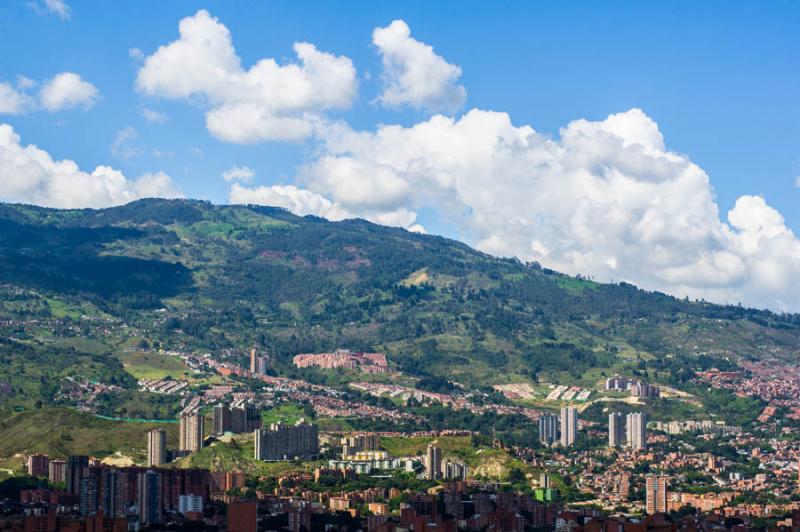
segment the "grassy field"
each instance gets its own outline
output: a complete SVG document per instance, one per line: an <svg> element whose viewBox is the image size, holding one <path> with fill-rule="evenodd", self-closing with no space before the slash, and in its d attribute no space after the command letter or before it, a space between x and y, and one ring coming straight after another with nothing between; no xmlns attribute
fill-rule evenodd
<svg viewBox="0 0 800 532"><path fill-rule="evenodd" d="M136 461L142 461L146 454L146 432L158 427L166 429L168 436L168 447L175 448L177 444L177 424L136 423L103 419L67 408L54 407L30 411L11 415L0 422L0 458L11 458L18 454L41 452L56 458L64 458L73 454L85 454L101 457L114 455L118 451Z"/></svg>
<svg viewBox="0 0 800 532"><path fill-rule="evenodd" d="M216 442L196 453L177 462L176 466L184 468L193 467L207 468L213 471L224 470L231 470L242 471L249 475L257 477L281 475L294 471L307 471L320 466L323 462L261 462L254 459L254 443L252 434L241 434L225 438L221 441Z"/></svg>
<svg viewBox="0 0 800 532"><path fill-rule="evenodd" d="M294 424L301 418L307 417L302 408L296 404L288 403L284 403L261 412L264 426L267 426L272 423L277 423Z"/></svg>
<svg viewBox="0 0 800 532"><path fill-rule="evenodd" d="M121 361L126 371L138 379L162 379L166 377L171 377L175 379L185 379L191 377L192 373L190 368L184 364L182 360L178 357L154 352L147 352L138 351L134 352L120 352L116 354L117 358Z"/></svg>

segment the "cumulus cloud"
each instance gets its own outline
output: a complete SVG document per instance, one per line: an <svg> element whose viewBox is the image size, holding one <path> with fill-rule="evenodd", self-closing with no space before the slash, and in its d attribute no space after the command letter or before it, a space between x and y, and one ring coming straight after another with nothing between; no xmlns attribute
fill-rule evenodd
<svg viewBox="0 0 800 532"><path fill-rule="evenodd" d="M222 176L225 181L232 181L251 182L256 173L250 168L246 166L234 166L223 172Z"/></svg>
<svg viewBox="0 0 800 532"><path fill-rule="evenodd" d="M383 69L382 77L384 88L379 100L386 107L408 106L433 112L441 112L452 113L460 109L466 101L466 89L457 83L462 69L456 65L448 63L444 58L435 53L433 47L413 38L409 26L402 20L395 20L389 26L376 28L373 32L373 42L382 57Z"/></svg>
<svg viewBox="0 0 800 532"><path fill-rule="evenodd" d="M3 201L27 203L51 207L68 208L92 207L99 208L122 204L145 197L181 197L179 191L168 175L161 172L145 174L136 179L128 179L119 171L107 166L98 166L90 173L81 170L75 162L67 159L56 161L45 151L33 145L22 145L19 136L9 124L0 124L0 182L4 183L0 191L0 197Z"/></svg>
<svg viewBox="0 0 800 532"><path fill-rule="evenodd" d="M353 217L337 205L320 195L293 185L282 186L278 185L270 186L246 187L234 182L229 191L229 202L235 204L255 204L282 207L300 216L311 215L323 217L335 221Z"/></svg>
<svg viewBox="0 0 800 532"><path fill-rule="evenodd" d="M24 92L17 90L14 86L7 82L0 82L0 114L9 114L13 115L22 114L30 108L33 102L32 98Z"/></svg>
<svg viewBox="0 0 800 532"><path fill-rule="evenodd" d="M145 108L142 111L142 116L149 122L155 124L161 124L166 122L170 119L167 115L151 109Z"/></svg>
<svg viewBox="0 0 800 532"><path fill-rule="evenodd" d="M138 90L147 95L194 101L207 108L206 125L211 134L221 140L237 143L250 143L268 140L298 140L309 136L325 110L348 108L357 94L356 70L349 58L320 51L311 43L294 43L296 62L281 65L271 58L262 59L248 69L244 69L234 48L229 30L218 19L201 9L195 15L182 19L179 25L179 39L161 47L145 59L138 73L136 83Z"/></svg>
<svg viewBox="0 0 800 532"><path fill-rule="evenodd" d="M111 151L112 155L119 158L128 159L136 157L143 153L143 149L137 144L138 134L137 130L131 126L126 126L117 132L115 139L111 146Z"/></svg>
<svg viewBox="0 0 800 532"><path fill-rule="evenodd" d="M82 79L80 75L70 72L62 72L46 82L41 90L40 99L42 106L48 111L52 112L81 106L85 109L92 108L99 96L99 91L94 85Z"/></svg>
<svg viewBox="0 0 800 532"><path fill-rule="evenodd" d="M566 125L555 140L527 125L516 126L506 113L472 110L459 119L438 115L410 127L383 125L373 132L355 131L341 123L327 126L321 133L320 154L301 168L297 177L302 192L318 205L336 206L337 211L391 225L415 228L417 211L426 207L434 209L477 248L496 255L514 256L573 274L588 274L600 280L626 281L675 294L782 309L800 310L800 286L790 280L800 277L800 241L785 224L782 216L759 196L742 196L722 219L708 175L684 155L668 150L657 123L637 108L597 121L577 120ZM265 192L259 202L268 203L276 199ZM247 190L237 190L237 198L247 194Z"/></svg>

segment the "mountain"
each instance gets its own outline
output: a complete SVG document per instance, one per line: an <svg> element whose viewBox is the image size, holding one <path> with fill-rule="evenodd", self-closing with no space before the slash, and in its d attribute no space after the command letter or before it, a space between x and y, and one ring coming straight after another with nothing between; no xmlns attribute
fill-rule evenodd
<svg viewBox="0 0 800 532"><path fill-rule="evenodd" d="M253 345L264 345L277 360L276 370L290 375L292 354L341 348L385 350L392 366L422 378L419 385L443 389L452 380L466 387L525 381L586 383L618 371L646 373L668 383L686 381L694 368L726 365L742 357L791 359L800 353L800 316L678 299L625 284L604 284L558 273L538 265L493 257L446 238L418 234L356 220L333 222L313 217L298 217L275 207L214 205L203 201L149 199L107 209L58 210L22 205L0 204L0 320L9 323L0 332L0 378L19 378L19 370L30 373L29 399L45 391L54 378L89 371L93 377L123 383L129 378L118 361L102 363L110 338L53 344L45 332L29 339L12 325L19 320L49 320L50 326L73 331L97 319L122 324L138 332L147 344L206 351L243 353Z"/></svg>

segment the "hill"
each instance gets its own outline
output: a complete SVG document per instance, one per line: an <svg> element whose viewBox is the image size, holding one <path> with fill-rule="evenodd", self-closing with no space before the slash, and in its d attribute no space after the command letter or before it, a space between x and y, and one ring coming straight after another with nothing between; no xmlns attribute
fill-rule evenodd
<svg viewBox="0 0 800 532"><path fill-rule="evenodd" d="M26 455L37 452L47 453L53 458L64 459L73 454L85 454L103 458L115 455L120 458L128 458L141 463L146 458L147 431L160 427L167 430L169 444L173 447L177 444L177 425L168 423L145 423L117 421L99 418L90 414L81 413L69 408L53 407L14 414L0 421L0 457L12 457L18 454Z"/></svg>
<svg viewBox="0 0 800 532"><path fill-rule="evenodd" d="M128 385L131 377L110 353L139 340L150 346L243 354L252 345L266 346L275 358L278 373L298 374L289 363L293 354L343 348L386 351L392 366L420 378L431 388L446 387L449 379L470 386L539 381L593 384L601 377L619 371L642 374L676 385L689 378L693 369L723 364L742 358L794 358L800 344L800 316L678 299L625 284L603 284L554 272L541 266L488 256L455 241L354 220L333 223L319 218L295 216L281 209L256 206L222 206L194 200L144 200L109 209L58 210L19 205L0 205L0 323L0 381L16 381L30 403L39 396L51 397L53 379L77 373L88 378ZM32 334L22 323L46 324Z"/></svg>

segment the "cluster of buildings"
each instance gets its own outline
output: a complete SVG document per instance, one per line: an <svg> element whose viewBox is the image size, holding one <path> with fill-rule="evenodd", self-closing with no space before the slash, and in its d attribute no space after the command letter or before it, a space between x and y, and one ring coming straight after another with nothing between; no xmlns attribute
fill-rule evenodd
<svg viewBox="0 0 800 532"><path fill-rule="evenodd" d="M249 402L244 399L239 399L227 404L218 404L214 406L213 413L213 435L219 436L227 432L236 433L245 433L252 432L261 427L262 422L260 409L253 403Z"/></svg>
<svg viewBox="0 0 800 532"><path fill-rule="evenodd" d="M141 390L148 392L166 395L171 395L178 394L187 389L189 385L189 382L185 380L161 379L152 380L145 379L137 381Z"/></svg>
<svg viewBox="0 0 800 532"><path fill-rule="evenodd" d="M539 417L539 439L542 444L548 446L552 446L558 441L562 447L568 447L574 444L576 440L578 432L578 420L577 409L574 407L563 407L558 417L552 414L544 414Z"/></svg>
<svg viewBox="0 0 800 532"><path fill-rule="evenodd" d="M73 455L64 460L49 460L45 455L31 455L28 460L29 472L41 477L47 463L47 478L53 482L65 482L66 490L49 489L23 490L21 501L38 507L43 527L54 521L59 514L71 514L76 512L82 516L101 516L107 519L121 520L122 530L127 530L129 526L148 526L163 523L168 514L180 514L187 516L202 514L204 501L209 501L211 478L209 470L148 467L115 467L104 465L97 460L84 455ZM35 530L56 530L52 527L32 529Z"/></svg>
<svg viewBox="0 0 800 532"><path fill-rule="evenodd" d="M349 369L358 370L364 373L385 373L389 372L388 362L384 353L373 353L353 352L343 349L337 349L332 353L306 354L299 354L293 357L293 363L297 368L317 367L325 369Z"/></svg>
<svg viewBox="0 0 800 532"><path fill-rule="evenodd" d="M609 413L608 430L608 443L609 447L620 447L624 445L633 450L643 450L647 448L647 422L645 414L641 413L629 413L625 416L618 412Z"/></svg>
<svg viewBox="0 0 800 532"><path fill-rule="evenodd" d="M268 354L259 355L258 351L255 347L250 350L249 365L251 374L266 375L271 364L271 359Z"/></svg>
<svg viewBox="0 0 800 532"><path fill-rule="evenodd" d="M592 391L588 389L581 388L576 386L557 385L559 386L554 386L545 399L551 401L576 401L581 402L586 401L590 398Z"/></svg>
<svg viewBox="0 0 800 532"><path fill-rule="evenodd" d="M661 392L659 387L654 385L649 384L644 381L623 376L616 375L605 380L605 391L628 391L632 396L646 398L656 398L660 397Z"/></svg>
<svg viewBox="0 0 800 532"><path fill-rule="evenodd" d="M691 432L697 432L705 434L738 434L742 432L742 427L728 425L722 420L715 421L711 420L674 420L667 422L651 422L649 426L655 430L663 432L672 435L676 435Z"/></svg>

